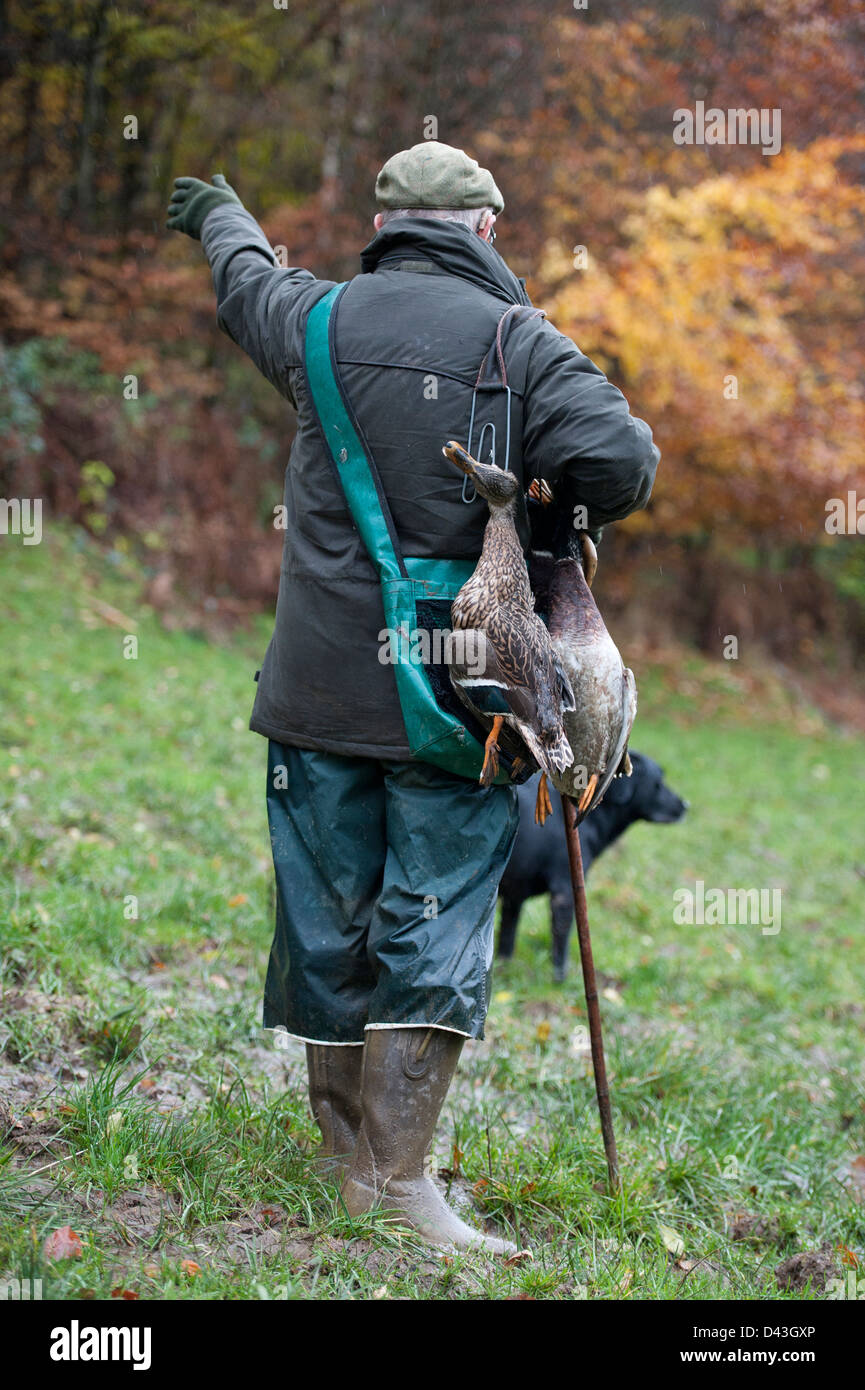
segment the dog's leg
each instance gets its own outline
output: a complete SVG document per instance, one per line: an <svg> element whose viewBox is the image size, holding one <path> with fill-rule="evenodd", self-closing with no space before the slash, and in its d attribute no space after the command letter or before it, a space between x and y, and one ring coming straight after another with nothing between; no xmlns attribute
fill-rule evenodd
<svg viewBox="0 0 865 1390"><path fill-rule="evenodd" d="M573 923L573 899L569 893L551 893L552 954L553 974L555 982L563 982L567 976L569 939Z"/></svg>
<svg viewBox="0 0 865 1390"><path fill-rule="evenodd" d="M502 897L501 902L502 909L498 948L498 956L502 959L510 959L514 953L518 921L521 911L522 903L510 898Z"/></svg>

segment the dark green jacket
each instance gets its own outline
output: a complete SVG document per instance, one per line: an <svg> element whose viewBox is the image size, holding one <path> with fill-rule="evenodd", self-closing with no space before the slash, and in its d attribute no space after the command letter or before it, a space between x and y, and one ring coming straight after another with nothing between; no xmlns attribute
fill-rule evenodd
<svg viewBox="0 0 865 1390"><path fill-rule="evenodd" d="M266 237L247 210L224 204L206 217L201 239L213 273L220 325L296 409L298 420L285 478L286 531L274 634L264 658L250 728L285 743L349 754L404 759L408 754L392 668L378 661L384 622L378 579L353 525L314 414L303 369L305 324L310 309L333 285L303 269L279 267ZM383 228L361 255L362 270L342 296L335 349L347 391L377 464L405 556L476 559L480 552L488 508L480 499L462 501L462 476L440 453L446 440L467 441L472 388L501 316L511 302L528 303L524 289L496 251L461 225L403 218ZM622 517L647 503L659 456L647 424L631 416L625 399L591 361L545 319L515 323L505 345L513 401L510 467L526 479L541 476L587 508L591 529ZM502 391L478 400L478 423L493 419L497 433L497 462L503 463L507 399Z"/></svg>

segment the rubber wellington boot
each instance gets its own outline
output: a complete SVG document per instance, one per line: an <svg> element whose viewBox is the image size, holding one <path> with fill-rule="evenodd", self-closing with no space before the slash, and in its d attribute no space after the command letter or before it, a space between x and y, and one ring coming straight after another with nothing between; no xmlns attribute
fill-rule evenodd
<svg viewBox="0 0 865 1390"><path fill-rule="evenodd" d="M479 1248L495 1254L514 1254L517 1248L510 1242L486 1235L466 1224L453 1212L423 1168L438 1118L464 1042L462 1036L438 1028L392 1028L367 1030L364 1048L362 1120L355 1154L341 1190L348 1214L354 1217L379 1205L397 1220L416 1229L429 1243L446 1248Z"/></svg>
<svg viewBox="0 0 865 1390"><path fill-rule="evenodd" d="M330 1045L306 1043L306 1049L309 1083L309 1097L313 1114L323 1138L314 1160L321 1177L341 1182L355 1148L361 1123L361 1087L364 1046Z"/></svg>

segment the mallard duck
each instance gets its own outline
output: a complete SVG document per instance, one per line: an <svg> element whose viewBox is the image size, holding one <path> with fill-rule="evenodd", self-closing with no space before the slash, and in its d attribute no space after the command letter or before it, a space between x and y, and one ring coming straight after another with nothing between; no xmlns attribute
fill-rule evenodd
<svg viewBox="0 0 865 1390"><path fill-rule="evenodd" d="M564 725L573 756L568 768L551 775L556 788L576 802L577 824L600 802L614 776L620 773L631 775L627 747L636 712L637 696L633 673L625 664L603 621L590 588L597 566L597 551L586 532L572 532L564 556L553 563L544 604L553 649L575 697L573 708L564 712Z"/></svg>
<svg viewBox="0 0 865 1390"><path fill-rule="evenodd" d="M489 732L480 782L487 786L498 776L498 741L503 727L516 733L542 772L536 802L536 820L542 824L552 809L546 775L562 774L574 759L562 721L563 711L575 707L567 677L556 657L546 628L536 613L524 557L515 524L519 482L516 476L494 465L477 463L462 446L452 441L443 448L444 455L468 476L491 512L485 530L482 553L475 570L454 599L451 612L453 633L474 633L479 662L465 660L469 644L454 645L449 664L450 679L457 695Z"/></svg>

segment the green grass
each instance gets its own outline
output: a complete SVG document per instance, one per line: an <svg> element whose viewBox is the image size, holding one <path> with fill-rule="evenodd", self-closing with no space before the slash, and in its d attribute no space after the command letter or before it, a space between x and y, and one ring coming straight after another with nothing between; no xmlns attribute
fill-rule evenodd
<svg viewBox="0 0 865 1390"><path fill-rule="evenodd" d="M436 1166L450 1174L451 1192L534 1252L512 1267L468 1255L443 1259L376 1217L350 1223L332 1189L316 1179L301 1046L278 1051L257 1025L273 909L264 797L265 744L245 729L268 624L220 641L164 629L140 600L138 578L122 556L107 557L77 534L50 529L38 548L5 538L0 549L0 952L0 1121L0 1277L42 1278L45 1297L105 1297L120 1287L145 1298L779 1298L775 1266L798 1251L826 1251L836 1269L865 1247L863 1190L847 1180L852 1160L865 1152L865 942L862 937L863 741L832 729L758 670L688 658L638 672L642 703L633 744L658 759L692 808L679 827L635 826L592 870L589 899L623 1178L622 1194L610 1199L584 1034L585 1012L577 960L564 987L551 982L546 904L534 902L523 917L516 959L496 972L486 1043L468 1046L437 1137ZM755 926L676 926L673 893L699 878L708 886L781 889L782 930L771 936ZM69 1224L81 1238L80 1256L51 1262L43 1251L48 1234ZM123 659L124 621L106 619L106 602L136 623L138 659ZM663 1227L676 1232L684 1249L676 1262ZM808 1286L785 1297L825 1296Z"/></svg>

